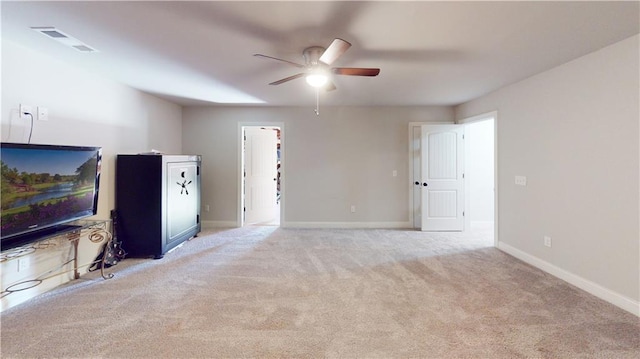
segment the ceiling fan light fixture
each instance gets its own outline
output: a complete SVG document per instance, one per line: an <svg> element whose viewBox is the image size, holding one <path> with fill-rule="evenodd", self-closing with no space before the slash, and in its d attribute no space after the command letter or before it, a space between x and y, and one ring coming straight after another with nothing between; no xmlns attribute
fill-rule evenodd
<svg viewBox="0 0 640 359"><path fill-rule="evenodd" d="M306 76L306 82L311 86L317 88L321 87L327 84L328 80L328 79L327 75L320 73L313 73Z"/></svg>

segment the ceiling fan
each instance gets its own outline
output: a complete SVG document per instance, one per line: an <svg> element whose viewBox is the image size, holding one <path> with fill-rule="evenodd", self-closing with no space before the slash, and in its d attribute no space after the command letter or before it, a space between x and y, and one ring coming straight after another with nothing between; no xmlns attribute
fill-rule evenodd
<svg viewBox="0 0 640 359"><path fill-rule="evenodd" d="M380 72L380 68L357 68L331 67L329 66L351 47L351 43L336 37L327 49L320 46L314 46L304 49L303 54L305 61L304 65L282 59L260 54L253 54L257 57L276 60L303 69L303 72L269 83L269 85L278 85L301 77L305 77L308 84L317 88L325 88L326 91L331 91L336 89L335 85L330 79L330 74L353 76L377 76Z"/></svg>

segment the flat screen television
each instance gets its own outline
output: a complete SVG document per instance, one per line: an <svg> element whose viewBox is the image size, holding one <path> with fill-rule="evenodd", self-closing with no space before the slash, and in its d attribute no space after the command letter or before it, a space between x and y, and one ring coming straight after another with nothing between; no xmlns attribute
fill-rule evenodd
<svg viewBox="0 0 640 359"><path fill-rule="evenodd" d="M101 147L95 147L7 143L1 143L0 157L1 165L1 214L0 245L3 250L35 241L52 232L59 232L75 228L70 222L83 218L95 215L97 211L101 164Z"/></svg>

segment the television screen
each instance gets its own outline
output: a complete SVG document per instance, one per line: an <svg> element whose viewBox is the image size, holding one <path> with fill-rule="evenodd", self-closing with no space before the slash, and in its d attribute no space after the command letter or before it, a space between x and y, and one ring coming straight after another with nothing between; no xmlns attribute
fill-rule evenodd
<svg viewBox="0 0 640 359"><path fill-rule="evenodd" d="M14 244L36 240L43 232L54 231L69 222L96 214L101 163L101 147L91 147L2 143L0 155L1 167L1 238L3 249Z"/></svg>

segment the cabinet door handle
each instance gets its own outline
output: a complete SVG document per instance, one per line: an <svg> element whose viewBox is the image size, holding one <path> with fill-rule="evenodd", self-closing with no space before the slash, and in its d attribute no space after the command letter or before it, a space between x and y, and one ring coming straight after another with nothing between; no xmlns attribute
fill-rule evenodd
<svg viewBox="0 0 640 359"><path fill-rule="evenodd" d="M414 184L419 186L420 184L420 182L416 181Z"/></svg>
<svg viewBox="0 0 640 359"><path fill-rule="evenodd" d="M423 186L427 187L425 186L427 186L429 185L425 182L424 181Z"/></svg>

